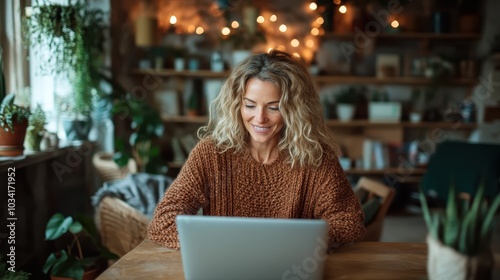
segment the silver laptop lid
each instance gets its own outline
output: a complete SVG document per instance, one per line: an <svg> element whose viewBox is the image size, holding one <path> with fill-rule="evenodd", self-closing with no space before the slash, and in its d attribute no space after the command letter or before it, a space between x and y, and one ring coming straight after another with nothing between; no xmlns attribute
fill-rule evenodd
<svg viewBox="0 0 500 280"><path fill-rule="evenodd" d="M306 279L313 280L322 279L327 248L327 223L322 220L292 219L257 218L228 217L179 215L176 219L179 234L184 274L186 280L194 280L201 279L205 280L244 279L252 280L279 279Z"/></svg>

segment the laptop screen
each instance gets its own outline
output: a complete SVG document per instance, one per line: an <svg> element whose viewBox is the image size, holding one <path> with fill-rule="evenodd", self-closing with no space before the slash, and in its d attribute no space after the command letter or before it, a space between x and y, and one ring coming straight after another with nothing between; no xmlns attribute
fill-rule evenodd
<svg viewBox="0 0 500 280"><path fill-rule="evenodd" d="M186 280L205 279L203 280L214 279L220 280L227 279L294 279L322 279L327 249L327 223L322 220L290 219L228 217L179 215L176 219L179 235L184 274Z"/></svg>

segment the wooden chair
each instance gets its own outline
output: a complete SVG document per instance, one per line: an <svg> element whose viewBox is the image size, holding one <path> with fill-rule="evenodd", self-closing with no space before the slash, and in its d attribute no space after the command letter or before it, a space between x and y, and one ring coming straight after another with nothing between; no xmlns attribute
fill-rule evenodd
<svg viewBox="0 0 500 280"><path fill-rule="evenodd" d="M367 231L362 241L380 241L381 234L382 232L384 219L395 195L395 190L392 188L382 183L367 177L361 177L358 181L355 188L355 192L360 200L360 203L364 206L372 204L375 205L371 202L376 202L375 209L372 208L373 213L369 213L365 212L365 215L374 216L365 226Z"/></svg>

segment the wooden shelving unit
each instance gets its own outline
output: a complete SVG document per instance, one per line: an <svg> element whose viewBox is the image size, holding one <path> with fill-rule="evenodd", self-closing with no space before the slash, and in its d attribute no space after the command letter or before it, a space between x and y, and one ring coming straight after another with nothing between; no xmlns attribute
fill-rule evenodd
<svg viewBox="0 0 500 280"><path fill-rule="evenodd" d="M381 32L375 36L369 38L378 39L401 39L408 40L412 39L419 40L479 40L482 35L478 33L443 33L439 34L435 33L417 32L385 33ZM323 35L322 34L321 38L328 39L349 39L354 38L355 34L343 34L331 33L327 33Z"/></svg>

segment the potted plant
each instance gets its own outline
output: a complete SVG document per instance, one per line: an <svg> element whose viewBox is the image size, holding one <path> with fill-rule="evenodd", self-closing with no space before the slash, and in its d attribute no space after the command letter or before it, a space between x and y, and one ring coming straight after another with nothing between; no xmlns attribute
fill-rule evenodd
<svg viewBox="0 0 500 280"><path fill-rule="evenodd" d="M136 99L133 95L127 93L118 99L114 100L113 111L115 115L126 113L125 117L130 118L130 126L132 130L128 143L128 147L122 139L115 140L115 148L116 152L113 156L113 160L117 163L118 166L123 167L127 165L130 159L135 159L139 172L143 172L155 174L161 174L166 173L167 168L160 155L160 148L158 142L163 135L164 129L164 124L158 111L154 108L145 100Z"/></svg>
<svg viewBox="0 0 500 280"><path fill-rule="evenodd" d="M371 99L368 105L368 119L371 121L396 122L400 121L402 108L401 107L401 103L397 102L390 102L388 95L386 91L381 91L375 90L372 95Z"/></svg>
<svg viewBox="0 0 500 280"><path fill-rule="evenodd" d="M0 279L5 280L28 280L31 273L21 270L17 270L14 266L10 266L10 261L5 261L4 263L4 256L0 254Z"/></svg>
<svg viewBox="0 0 500 280"><path fill-rule="evenodd" d="M102 70L104 47L104 33L105 25L104 12L98 9L89 8L86 4L76 0L69 1L68 5L54 4L43 4L37 0L23 22L23 30L25 41L28 45L33 46L33 50L43 62L40 69L44 72L65 77L72 83L73 95L67 100L66 105L70 108L66 111L71 113L71 119L76 119L80 123L84 120L86 121L87 133L90 128L90 114L94 97L99 96L101 92ZM51 52L41 51L47 49ZM71 141L80 139L67 139Z"/></svg>
<svg viewBox="0 0 500 280"><path fill-rule="evenodd" d="M423 213L429 232L427 239L428 247L428 264L427 268L429 279L491 279L492 272L494 264L491 246L491 239L494 227L494 216L500 204L500 193L491 201L487 201L484 197L484 185L479 187L471 203L469 194L463 195L457 195L453 184L449 190L445 212L430 212L424 193L420 191L420 199Z"/></svg>
<svg viewBox="0 0 500 280"><path fill-rule="evenodd" d="M28 119L30 115L30 111L28 107L24 107L16 104L15 101L16 94L11 94L5 95L6 92L0 91L0 98L4 97L0 106L0 156L17 156L23 154L24 149L23 145L28 124Z"/></svg>
<svg viewBox="0 0 500 280"><path fill-rule="evenodd" d="M354 115L355 111L355 105L358 100L358 96L355 87L349 87L347 88L343 88L340 93L335 96L336 103L337 115L338 119L342 121L348 121L352 119Z"/></svg>
<svg viewBox="0 0 500 280"><path fill-rule="evenodd" d="M96 228L91 218L83 215L78 215L74 218L70 216L65 216L60 213L55 213L49 220L46 227L45 236L45 240L51 240L64 241L65 249L54 252L49 255L43 267L44 274L50 274L52 279L80 279L94 279L103 271L106 266L104 260L117 259L117 256L112 253L101 245Z"/></svg>
<svg viewBox="0 0 500 280"><path fill-rule="evenodd" d="M26 133L26 136L24 144L26 149L32 151L40 151L40 144L43 137L43 132L45 131L46 119L46 115L39 104L38 104L31 114L28 121L28 125Z"/></svg>

